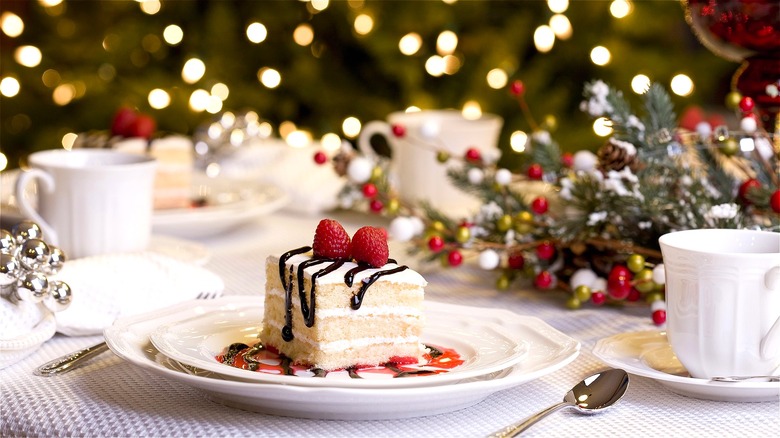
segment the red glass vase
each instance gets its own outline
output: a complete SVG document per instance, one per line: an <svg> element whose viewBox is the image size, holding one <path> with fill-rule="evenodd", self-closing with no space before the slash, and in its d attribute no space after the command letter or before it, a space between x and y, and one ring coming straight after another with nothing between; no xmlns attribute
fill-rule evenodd
<svg viewBox="0 0 780 438"><path fill-rule="evenodd" d="M686 20L704 46L721 58L743 63L734 75L732 85L744 96L748 96L754 99L765 128L769 133L780 131L778 116L780 109L780 0L683 0L686 10Z"/></svg>

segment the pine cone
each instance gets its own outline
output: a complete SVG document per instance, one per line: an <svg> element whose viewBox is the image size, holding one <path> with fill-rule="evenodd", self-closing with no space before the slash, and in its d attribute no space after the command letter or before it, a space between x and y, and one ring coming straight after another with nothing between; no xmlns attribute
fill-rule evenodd
<svg viewBox="0 0 780 438"><path fill-rule="evenodd" d="M332 162L334 167L335 172L340 176L345 176L347 172L348 165L352 158L353 153L342 150L332 158Z"/></svg>
<svg viewBox="0 0 780 438"><path fill-rule="evenodd" d="M602 146L597 152L599 170L606 173L611 170L619 171L628 166L632 172L636 172L640 168L640 164L636 157L636 149L629 143L610 139L607 143Z"/></svg>

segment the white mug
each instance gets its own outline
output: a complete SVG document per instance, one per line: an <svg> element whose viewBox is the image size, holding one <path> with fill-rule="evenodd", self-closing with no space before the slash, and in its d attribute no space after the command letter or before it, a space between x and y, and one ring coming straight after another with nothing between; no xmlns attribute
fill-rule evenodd
<svg viewBox="0 0 780 438"><path fill-rule="evenodd" d="M674 232L663 235L659 239L666 275L667 335L674 353L693 377L772 375L780 372L780 233L748 230L722 229L703 229Z"/></svg>
<svg viewBox="0 0 780 438"><path fill-rule="evenodd" d="M28 160L30 168L19 175L16 184L16 194L21 213L38 223L42 229L45 240L60 247L70 259L104 254L137 251L146 249L150 240L153 203L153 187L157 162L153 158L143 155L125 153L102 149L85 149L71 150L59 149L32 153ZM28 184L38 179L37 208L28 196Z"/></svg>
<svg viewBox="0 0 780 438"><path fill-rule="evenodd" d="M463 213L479 205L479 200L454 186L447 175L447 170L456 160L450 160L446 165L437 161L437 151L445 151L452 157L464 157L468 148L475 148L485 157L497 158L500 154L497 144L503 121L498 115L486 114L474 119L467 118L458 110L425 110L412 112L394 112L387 117L387 121L371 121L363 128L358 139L358 146L366 156L375 157L376 153L369 142L374 135L384 135L391 150L391 183L397 190L401 200L412 203L425 201L446 213ZM393 133L393 126L401 127L404 132L399 136Z"/></svg>

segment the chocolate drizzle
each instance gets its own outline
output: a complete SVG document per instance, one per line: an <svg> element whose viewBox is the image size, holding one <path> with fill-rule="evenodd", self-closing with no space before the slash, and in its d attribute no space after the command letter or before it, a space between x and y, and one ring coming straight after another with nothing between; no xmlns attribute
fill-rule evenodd
<svg viewBox="0 0 780 438"><path fill-rule="evenodd" d="M318 277L327 275L335 271L345 264L344 260L328 258L313 258L300 263L297 267L296 279L301 312L307 327L312 327L314 324L316 304L316 281ZM292 292L295 267L291 265L289 269L289 275L285 275L285 266L291 257L311 251L311 247L306 246L283 253L279 260L279 270L280 280L285 291L285 325L282 329L282 339L288 343L295 338L292 330ZM355 310L360 308L368 288L383 276L398 273L409 268L406 266L399 266L392 269L375 272L364 281L357 293L350 298L350 307ZM324 263L330 263L330 265L314 273L311 277L311 288L307 299L304 285L305 269ZM351 269L344 275L344 283L349 287L353 286L354 278L356 274L373 267L365 263L359 263L357 267ZM398 264L394 259L388 259L388 262Z"/></svg>

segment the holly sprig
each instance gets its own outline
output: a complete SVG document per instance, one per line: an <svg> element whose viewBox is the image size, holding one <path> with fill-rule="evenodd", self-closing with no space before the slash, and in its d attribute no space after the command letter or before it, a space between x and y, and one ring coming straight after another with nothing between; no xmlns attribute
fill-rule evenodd
<svg viewBox="0 0 780 438"><path fill-rule="evenodd" d="M501 168L495 160L485 160L476 149L470 149L461 157L450 156L443 148L436 154L440 162L452 164L447 173L453 185L483 201L478 210L465 217L451 218L428 203L406 204L399 199L387 177L389 160L379 157L372 161L349 151L344 175L348 181L342 193L345 207L369 210L392 218L389 231L393 238L410 243L410 251L429 261L440 260L444 266L458 267L467 259L475 261L481 268L497 272L496 287L503 290L528 282L538 289L566 291L566 307L622 305L643 300L650 304L653 322L661 326L665 322L664 278L658 236L671 231L695 228L731 228L754 227L780 231L780 183L778 179L778 139L752 124L754 106L747 97L739 103L743 131L730 131L724 126L698 126L695 133L677 127L677 117L669 95L662 86L653 83L642 97L644 114L637 115L622 92L599 80L585 84L581 108L595 118L604 117L614 130L596 154L589 151L563 152L547 130L535 121L524 97L525 85L514 80L509 91L533 130L526 145L531 163L515 169ZM394 135L414 135L401 125L392 127ZM755 150L742 153L742 143L755 145ZM534 186L547 189L542 194L531 194Z"/></svg>

